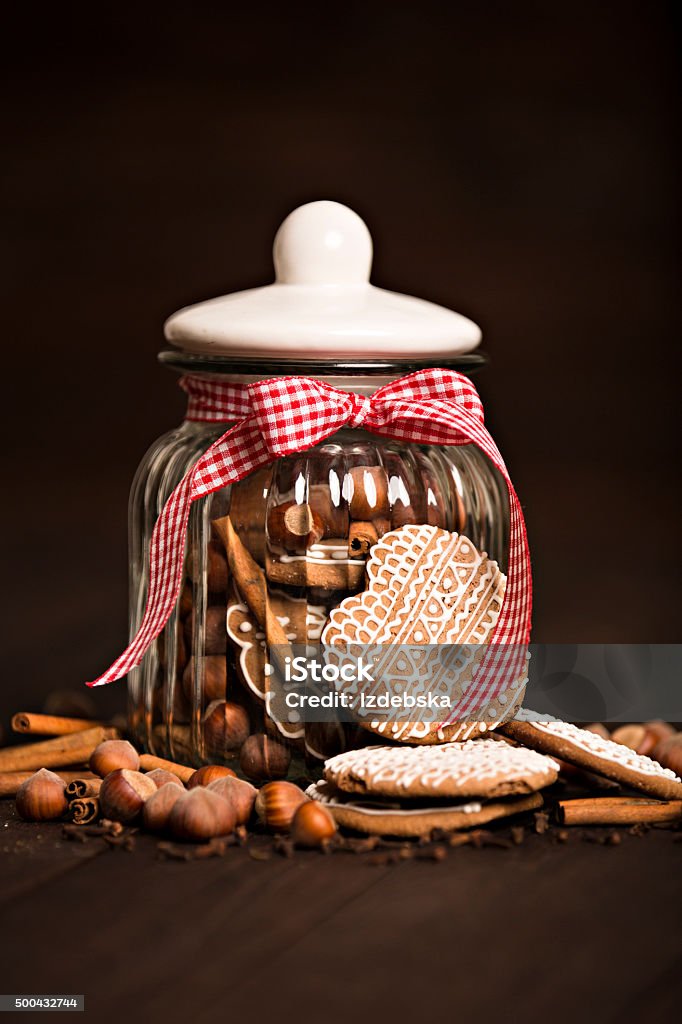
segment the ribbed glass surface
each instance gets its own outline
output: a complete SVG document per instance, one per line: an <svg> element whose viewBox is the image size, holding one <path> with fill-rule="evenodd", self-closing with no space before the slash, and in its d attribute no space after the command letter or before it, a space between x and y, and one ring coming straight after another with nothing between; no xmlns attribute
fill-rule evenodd
<svg viewBox="0 0 682 1024"><path fill-rule="evenodd" d="M135 737L151 752L190 764L225 762L239 770L241 749L249 736L250 748L263 755L263 736L269 737L263 765L252 772L262 778L283 774L291 755L315 761L368 739L357 726L276 724L267 714L267 641L281 637L301 643L318 641L328 614L343 598L364 588L367 547L385 532L407 524L427 523L465 534L506 569L508 541L508 504L505 482L475 447L418 446L380 439L358 430L344 430L313 450L278 460L245 480L193 505L190 518L183 590L174 614L138 669L129 674L129 712ZM147 560L151 532L159 510L191 464L226 427L186 424L162 437L146 454L135 478L130 500L130 631L134 634L145 608ZM224 529L228 513L240 542L268 581L264 623L256 621L227 569Z"/></svg>

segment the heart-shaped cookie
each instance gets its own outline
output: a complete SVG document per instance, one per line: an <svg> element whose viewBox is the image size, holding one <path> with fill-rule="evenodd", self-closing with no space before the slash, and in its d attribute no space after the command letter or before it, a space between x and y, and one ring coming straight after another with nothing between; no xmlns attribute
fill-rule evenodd
<svg viewBox="0 0 682 1024"><path fill-rule="evenodd" d="M367 590L345 599L333 610L322 635L326 659L336 664L355 659L363 652L374 662L373 682L340 679L335 685L349 694L352 708L365 728L402 742L433 743L466 738L506 719L522 698L525 679L516 680L492 702L486 702L476 720L458 721L442 728L439 724L450 716L443 703L429 714L393 703L385 712L375 698L389 694L447 698L448 706L457 702L472 684L486 644L492 639L504 597L506 579L499 566L465 536L427 525L412 525L386 533L373 547L367 566ZM340 645L345 653L333 650Z"/></svg>

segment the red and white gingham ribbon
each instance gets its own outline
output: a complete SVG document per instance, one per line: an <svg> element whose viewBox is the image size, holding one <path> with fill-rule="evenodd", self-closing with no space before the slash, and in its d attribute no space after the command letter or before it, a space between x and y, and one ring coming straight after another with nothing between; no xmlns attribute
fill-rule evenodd
<svg viewBox="0 0 682 1024"><path fill-rule="evenodd" d="M499 451L485 427L481 400L469 379L455 371L434 369L418 371L378 389L371 397L361 397L333 387L321 381L303 377L276 378L245 385L187 376L180 383L189 396L187 420L234 423L197 461L170 496L155 525L151 539L148 594L145 612L138 632L122 655L89 687L112 682L138 666L152 641L163 629L177 601L182 583L187 524L192 502L242 478L279 457L303 451L322 442L344 426L359 427L377 435L418 444L476 445L503 475L510 495L510 550L505 597L485 668L483 662L476 679L476 705L480 708L508 685L507 680L518 678L531 632L531 575L526 533L521 507ZM457 714L464 719L465 709L459 707Z"/></svg>

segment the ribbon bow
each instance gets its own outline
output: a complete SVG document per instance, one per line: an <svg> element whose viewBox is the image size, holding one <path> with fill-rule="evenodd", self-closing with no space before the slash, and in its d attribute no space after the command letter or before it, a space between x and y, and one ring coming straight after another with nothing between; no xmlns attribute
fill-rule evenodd
<svg viewBox="0 0 682 1024"><path fill-rule="evenodd" d="M189 397L186 419L199 422L224 422L235 423L198 459L169 497L154 527L150 547L149 584L145 613L137 633L121 656L90 686L106 684L120 678L140 663L147 649L165 625L177 601L182 583L187 523L192 502L242 478L279 457L304 451L322 442L344 426L359 427L377 435L418 444L460 445L475 444L505 477L510 499L510 550L505 596L492 645L526 645L530 639L531 575L525 527L521 507L502 458L485 426L481 400L469 379L453 371L434 369L418 371L382 387L369 397L361 397L312 378L298 377L277 378L244 385L190 376L182 378L181 385Z"/></svg>

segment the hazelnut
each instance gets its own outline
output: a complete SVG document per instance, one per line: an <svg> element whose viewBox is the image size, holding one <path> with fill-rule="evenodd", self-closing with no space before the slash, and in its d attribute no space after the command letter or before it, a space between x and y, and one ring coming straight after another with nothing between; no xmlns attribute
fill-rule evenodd
<svg viewBox="0 0 682 1024"><path fill-rule="evenodd" d="M167 701L168 693L166 680L162 680L153 696L153 705L156 719L161 721L165 720L167 715L177 725L187 725L191 718L191 706L181 687L177 685L173 687L173 699L170 714L167 710Z"/></svg>
<svg viewBox="0 0 682 1024"><path fill-rule="evenodd" d="M197 557L196 552L192 550L188 552L185 566L188 577L196 585L203 585L203 574L205 566L206 582L206 587L209 593L219 594L226 592L228 580L228 567L222 544L212 539L206 546L205 558Z"/></svg>
<svg viewBox="0 0 682 1024"><path fill-rule="evenodd" d="M249 783L234 776L225 776L210 783L208 789L216 793L231 802L235 811L237 825L245 825L251 816L258 791Z"/></svg>
<svg viewBox="0 0 682 1024"><path fill-rule="evenodd" d="M191 613L193 606L193 590L191 584L185 581L178 602L178 609L180 618L183 619Z"/></svg>
<svg viewBox="0 0 682 1024"><path fill-rule="evenodd" d="M198 787L181 795L170 812L168 824L171 834L178 839L202 840L231 833L236 825L236 813L232 804L217 793L202 787Z"/></svg>
<svg viewBox="0 0 682 1024"><path fill-rule="evenodd" d="M142 819L144 827L150 831L156 832L166 830L170 814L178 799L182 798L186 792L183 786L163 785L145 801L142 811Z"/></svg>
<svg viewBox="0 0 682 1024"><path fill-rule="evenodd" d="M188 649L183 627L181 622L177 622L177 632L176 666L179 674L182 673L188 661Z"/></svg>
<svg viewBox="0 0 682 1024"><path fill-rule="evenodd" d="M625 746L635 751L638 750L645 736L645 729L643 725L635 724L620 726L620 727L614 730L611 736L612 741Z"/></svg>
<svg viewBox="0 0 682 1024"><path fill-rule="evenodd" d="M333 838L337 831L337 825L329 811L318 802L309 800L298 808L294 816L291 827L291 835L296 845L309 848L317 848L325 846Z"/></svg>
<svg viewBox="0 0 682 1024"><path fill-rule="evenodd" d="M157 792L156 784L148 776L137 771L126 769L117 769L106 776L101 787L99 797L102 817L128 824L132 823L138 818L147 799Z"/></svg>
<svg viewBox="0 0 682 1024"><path fill-rule="evenodd" d="M241 705L225 701L213 701L206 710L203 723L204 739L208 750L215 754L239 749L249 735L250 726L248 714Z"/></svg>
<svg viewBox="0 0 682 1024"><path fill-rule="evenodd" d="M102 778L117 769L129 769L133 771L138 771L140 766L139 756L132 744L125 740L105 740L97 746L90 757L89 766L91 771Z"/></svg>
<svg viewBox="0 0 682 1024"><path fill-rule="evenodd" d="M382 466L360 466L351 469L349 474L352 482L352 494L349 501L349 509L350 517L357 521L368 521L378 517L388 516L390 510L387 475Z"/></svg>
<svg viewBox="0 0 682 1024"><path fill-rule="evenodd" d="M227 560L221 545L215 541L210 541L206 550L206 583L209 593L223 594L227 591L228 575L228 569Z"/></svg>
<svg viewBox="0 0 682 1024"><path fill-rule="evenodd" d="M682 777L682 733L675 733L657 744L650 756L664 767L674 771L678 776Z"/></svg>
<svg viewBox="0 0 682 1024"><path fill-rule="evenodd" d="M276 739L259 732L248 737L241 748L240 755L240 765L245 777L257 781L283 778L288 772L291 756L289 748Z"/></svg>
<svg viewBox="0 0 682 1024"><path fill-rule="evenodd" d="M227 650L226 613L226 608L224 604L209 606L205 612L203 628L203 649L197 653L207 655L214 655L225 654ZM183 625L185 638L189 650L193 651L195 614L194 610L185 620Z"/></svg>
<svg viewBox="0 0 682 1024"><path fill-rule="evenodd" d="M313 511L309 504L290 501L282 504L273 506L268 512L267 521L267 530L269 543L275 547L291 551L298 551L320 541L325 534L325 526L319 514Z"/></svg>
<svg viewBox="0 0 682 1024"><path fill-rule="evenodd" d="M157 768L147 773L147 778L151 779L158 789L167 785L171 785L184 790L184 786L181 780L174 774L162 768Z"/></svg>
<svg viewBox="0 0 682 1024"><path fill-rule="evenodd" d="M234 528L241 541L256 561L263 565L264 559L266 501L272 478L272 466L267 466L250 474L246 477L232 485L229 503L229 515ZM219 518L211 509L211 520Z"/></svg>
<svg viewBox="0 0 682 1024"><path fill-rule="evenodd" d="M295 784L283 781L273 781L265 785L259 790L255 800L255 810L260 820L269 828L275 831L288 831L295 813L302 803L310 801L305 793Z"/></svg>
<svg viewBox="0 0 682 1024"><path fill-rule="evenodd" d="M198 786L207 786L212 782L224 777L229 776L236 777L236 773L230 768L225 766L212 764L203 766L195 771L187 783L187 788L192 789Z"/></svg>
<svg viewBox="0 0 682 1024"><path fill-rule="evenodd" d="M337 721L329 722L306 722L305 731L305 748L307 753L317 760L325 760L346 750L347 739L343 724Z"/></svg>
<svg viewBox="0 0 682 1024"><path fill-rule="evenodd" d="M388 496L391 507L391 521L392 529L425 522L427 518L426 494L423 481L412 462L400 454L387 449L384 456L384 469L389 479Z"/></svg>
<svg viewBox="0 0 682 1024"><path fill-rule="evenodd" d="M46 821L61 818L66 812L68 808L68 802L65 790L67 785L60 776L53 772L43 768L38 771L20 786L16 794L16 806L18 814L26 821Z"/></svg>
<svg viewBox="0 0 682 1024"><path fill-rule="evenodd" d="M659 720L655 720L644 723L644 727L645 733L637 752L646 756L650 756L655 747L666 739L675 735L675 731L673 727L666 722Z"/></svg>
<svg viewBox="0 0 682 1024"><path fill-rule="evenodd" d="M414 452L424 494L425 512L425 521L428 525L448 529L448 509L449 503L444 494L438 472L430 459L421 452Z"/></svg>
<svg viewBox="0 0 682 1024"><path fill-rule="evenodd" d="M195 665L200 664L200 668L203 672L202 681L203 694L208 701L225 699L227 687L227 661L225 655L210 655L202 657L191 656L183 673L183 687L186 697L192 701L193 695Z"/></svg>

